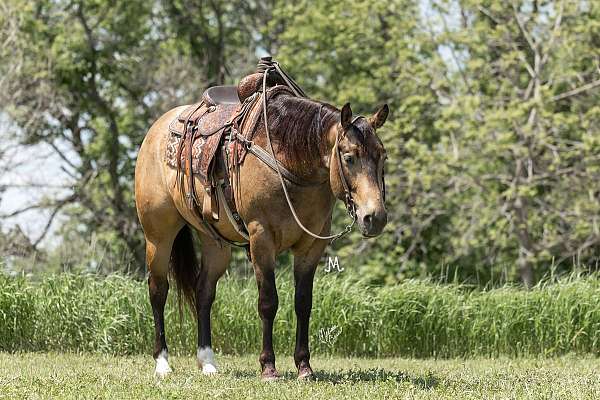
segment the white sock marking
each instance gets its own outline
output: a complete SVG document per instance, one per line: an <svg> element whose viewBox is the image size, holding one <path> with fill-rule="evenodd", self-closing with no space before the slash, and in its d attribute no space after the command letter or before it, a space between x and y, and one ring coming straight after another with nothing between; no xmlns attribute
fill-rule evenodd
<svg viewBox="0 0 600 400"><path fill-rule="evenodd" d="M197 348L197 357L198 365L202 370L203 374L208 375L217 373L216 364L214 358L214 353L210 347L206 347L202 348Z"/></svg>
<svg viewBox="0 0 600 400"><path fill-rule="evenodd" d="M168 362L168 354L166 350L162 350L156 359L156 364L155 375L160 378L165 378L168 374L172 372L172 370L169 365Z"/></svg>

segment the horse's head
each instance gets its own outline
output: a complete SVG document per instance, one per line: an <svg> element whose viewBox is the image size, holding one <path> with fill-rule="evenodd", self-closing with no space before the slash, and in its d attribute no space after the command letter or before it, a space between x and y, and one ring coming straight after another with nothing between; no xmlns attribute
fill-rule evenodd
<svg viewBox="0 0 600 400"><path fill-rule="evenodd" d="M374 237L381 233L387 222L387 213L384 202L385 191L383 171L386 152L380 139L376 134L376 130L384 124L389 112L388 106L384 105L372 117L353 117L349 102L341 110L339 123L334 127L336 139L330 158L330 180L333 191L337 198L344 200L350 211L353 206L361 232L365 237Z"/></svg>

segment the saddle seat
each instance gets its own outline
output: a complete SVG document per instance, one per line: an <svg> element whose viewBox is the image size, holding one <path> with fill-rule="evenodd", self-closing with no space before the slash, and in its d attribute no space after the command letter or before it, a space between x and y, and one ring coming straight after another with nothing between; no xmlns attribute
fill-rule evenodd
<svg viewBox="0 0 600 400"><path fill-rule="evenodd" d="M238 87L233 85L226 85L222 86L214 86L206 89L201 98L209 105L215 106L220 105L235 105L241 103L238 94Z"/></svg>

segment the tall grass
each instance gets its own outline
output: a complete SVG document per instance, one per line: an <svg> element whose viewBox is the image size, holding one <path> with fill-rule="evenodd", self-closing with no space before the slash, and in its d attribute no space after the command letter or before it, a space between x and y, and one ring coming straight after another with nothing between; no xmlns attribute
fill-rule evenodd
<svg viewBox="0 0 600 400"><path fill-rule="evenodd" d="M479 291L460 286L408 281L393 287L373 288L336 275L326 275L316 279L311 324L311 344L314 353L369 356L454 357L460 356L533 355L551 356L569 352L599 354L600 336L600 279L583 278L542 285L528 291L513 287ZM0 351L84 351L121 354L150 353L152 348L153 327L146 283L118 275L105 277L63 274L47 276L40 280L0 275ZM219 285L217 297L213 310L213 344L219 351L236 354L259 352L261 332L256 308L257 292L254 280L223 279ZM295 335L295 320L293 302L293 285L288 275L278 279L280 306L275 325L276 350L282 354L292 354ZM171 294L166 313L167 337L171 352L190 354L195 350L196 324L190 316L179 317L174 299Z"/></svg>

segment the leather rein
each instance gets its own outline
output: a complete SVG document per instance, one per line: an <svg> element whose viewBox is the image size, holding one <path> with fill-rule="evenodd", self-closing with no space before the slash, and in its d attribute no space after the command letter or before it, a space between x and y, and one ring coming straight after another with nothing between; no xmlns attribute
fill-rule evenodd
<svg viewBox="0 0 600 400"><path fill-rule="evenodd" d="M355 204L345 175L341 163L341 151L339 147L339 141L343 128L339 127L336 132L336 137L334 146L335 150L337 168L345 194L344 200L348 214L352 220L342 231L334 235L322 236L314 233L304 226L300 220L292 203L283 176L282 169L279 162L275 163L275 169L279 178L288 206L298 226L307 234L316 239L334 241L347 234L351 231L357 219ZM262 102L263 115L266 137L272 159L276 160L268 126L267 109L267 79L269 71L278 72L296 96L307 97L299 87L279 66L278 62L262 62L262 66L264 69L262 87L263 91ZM357 119L365 117L357 116L351 122L352 125Z"/></svg>

